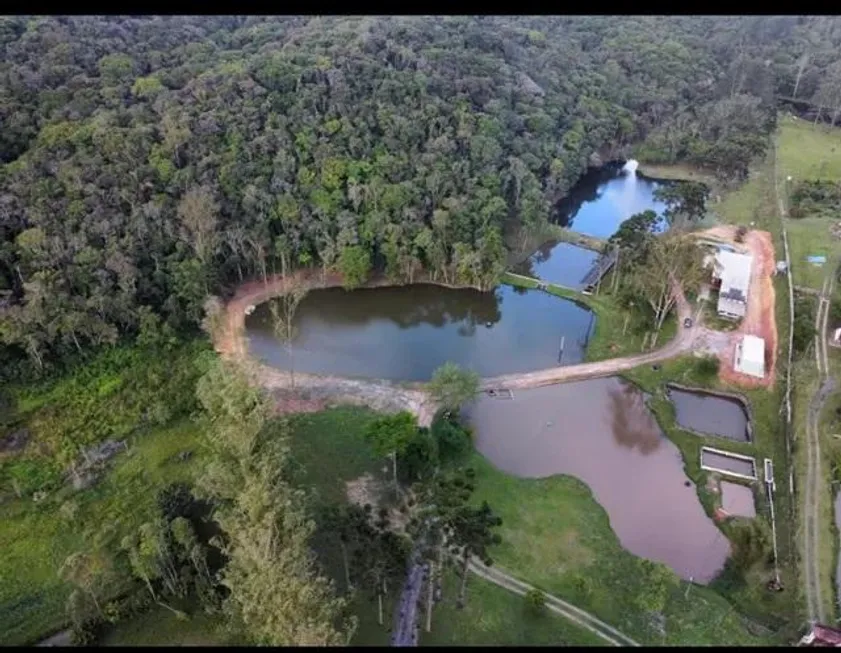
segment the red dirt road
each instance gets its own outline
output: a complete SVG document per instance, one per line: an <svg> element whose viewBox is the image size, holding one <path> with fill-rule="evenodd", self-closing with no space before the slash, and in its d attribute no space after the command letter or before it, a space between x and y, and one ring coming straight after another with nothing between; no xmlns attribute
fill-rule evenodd
<svg viewBox="0 0 841 653"><path fill-rule="evenodd" d="M743 244L735 243L736 227L731 226L718 226L703 232L699 235L708 235L727 242L737 249L753 256L747 313L737 329L731 332L728 345L719 352L721 364L719 376L723 381L746 387L770 387L774 385L778 341L775 314L775 292L772 279L775 272L775 254L771 234L765 231L752 230L747 233ZM734 368L735 347L744 335L753 335L763 338L765 342L765 360L766 370L765 377L761 379L739 373Z"/></svg>

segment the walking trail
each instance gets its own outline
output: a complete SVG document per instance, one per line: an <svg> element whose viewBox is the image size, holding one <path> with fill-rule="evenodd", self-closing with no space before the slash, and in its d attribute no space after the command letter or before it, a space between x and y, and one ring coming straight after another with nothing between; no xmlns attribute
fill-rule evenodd
<svg viewBox="0 0 841 653"><path fill-rule="evenodd" d="M546 601L545 605L547 609L573 622L614 646L641 646L637 642L591 614L557 597L543 592ZM476 560L472 560L469 567L471 572L496 585L522 596L536 588L515 578L497 567L488 567Z"/></svg>

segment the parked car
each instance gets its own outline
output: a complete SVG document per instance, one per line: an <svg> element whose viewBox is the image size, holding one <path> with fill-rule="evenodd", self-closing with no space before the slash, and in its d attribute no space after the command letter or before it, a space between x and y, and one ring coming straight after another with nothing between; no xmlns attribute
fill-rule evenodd
<svg viewBox="0 0 841 653"><path fill-rule="evenodd" d="M691 328L693 323L691 318L689 317L688 317L684 319L683 324L684 328Z"/></svg>

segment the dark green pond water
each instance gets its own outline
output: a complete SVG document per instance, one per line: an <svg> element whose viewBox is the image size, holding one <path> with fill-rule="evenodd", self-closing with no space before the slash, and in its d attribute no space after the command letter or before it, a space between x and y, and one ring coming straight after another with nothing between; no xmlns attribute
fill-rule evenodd
<svg viewBox="0 0 841 653"><path fill-rule="evenodd" d="M384 378L396 380L428 380L434 370L446 361L452 361L483 376L530 371L558 365L561 342L564 352L559 364L574 364L582 361L587 343L595 323L595 316L590 310L575 303L535 290L526 291L503 285L494 291L457 290L426 284L347 291L337 288L311 291L299 305L295 321L297 332L290 352L273 335L268 305L261 305L245 320L251 354L276 367L311 373Z"/></svg>

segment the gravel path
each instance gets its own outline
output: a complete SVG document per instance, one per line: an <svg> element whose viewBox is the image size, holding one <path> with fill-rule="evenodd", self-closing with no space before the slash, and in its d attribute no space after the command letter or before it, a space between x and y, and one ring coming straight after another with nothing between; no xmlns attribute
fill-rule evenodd
<svg viewBox="0 0 841 653"><path fill-rule="evenodd" d="M601 638L613 646L629 646L638 647L640 644L591 614L559 598L544 592L547 609L573 622ZM490 582L522 596L535 587L517 579L496 566L488 567L476 560L470 562L470 571Z"/></svg>

